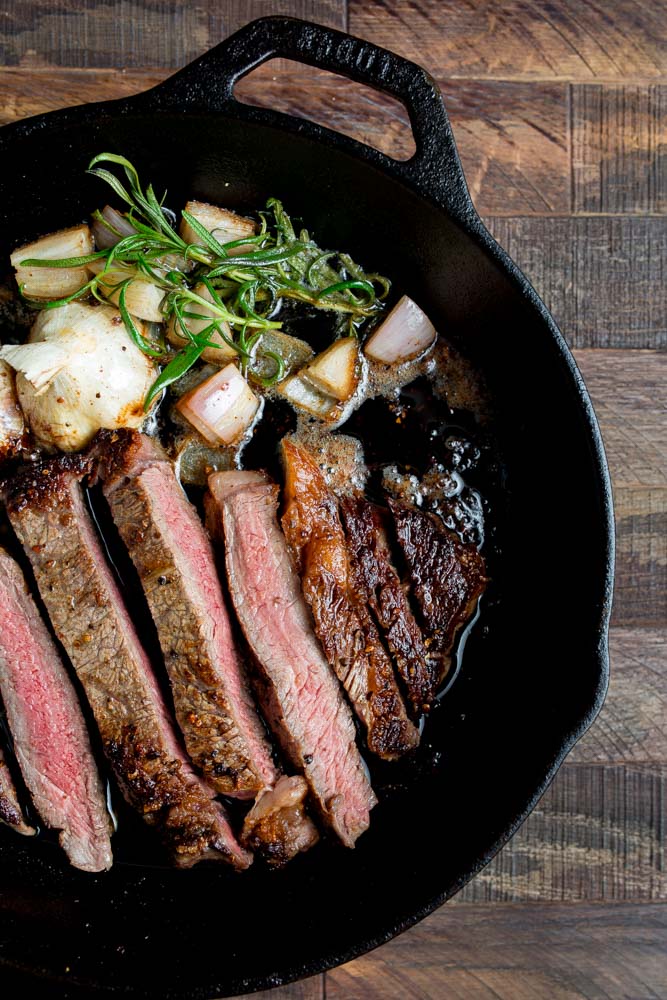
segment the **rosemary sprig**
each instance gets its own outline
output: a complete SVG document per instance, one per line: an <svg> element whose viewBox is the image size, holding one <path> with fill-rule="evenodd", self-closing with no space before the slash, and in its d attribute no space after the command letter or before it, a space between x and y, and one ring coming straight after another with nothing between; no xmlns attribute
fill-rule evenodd
<svg viewBox="0 0 667 1000"><path fill-rule="evenodd" d="M280 200L269 198L256 235L223 243L187 211L181 213L198 240L188 244L174 228L174 219L150 184L143 190L136 167L123 156L103 152L92 160L87 171L108 184L127 208L126 217L134 232L121 236L99 211L93 217L119 239L114 246L88 255L57 260L30 259L21 262L24 266L66 268L105 263L77 293L48 303L27 300L36 308L54 308L90 294L102 302L117 293L118 307L129 337L141 351L165 365L144 401L147 410L164 389L184 375L197 362L207 347L220 347L221 340L238 354L241 370L246 377L266 386L281 380L285 373L285 361L274 352L262 349L263 332L281 327L281 322L270 319L280 298L289 298L336 313L335 335L357 335L364 322L380 313L391 283L380 275L366 274L348 255L320 248L305 229L297 233ZM127 290L134 280L149 281L164 291L160 310L183 345L173 352L145 337L127 307ZM188 321L209 321L195 334ZM265 358L274 363L275 372L267 378ZM194 289L203 283L209 296L206 300ZM123 180L107 167L121 168Z"/></svg>

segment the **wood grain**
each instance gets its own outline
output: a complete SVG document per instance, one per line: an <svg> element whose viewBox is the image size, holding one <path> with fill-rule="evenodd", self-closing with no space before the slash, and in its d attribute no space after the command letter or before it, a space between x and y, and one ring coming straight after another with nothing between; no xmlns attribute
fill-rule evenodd
<svg viewBox="0 0 667 1000"><path fill-rule="evenodd" d="M614 487L636 487L640 486L667 487L667 353L654 351L605 350L577 350L575 357L592 397L603 437Z"/></svg>
<svg viewBox="0 0 667 1000"><path fill-rule="evenodd" d="M425 65L438 78L452 77L591 80L605 78L615 80L629 77L656 78L667 70L667 47L663 45L665 34L665 8L662 0L614 0L613 5L579 0L422 0L349 0L349 30Z"/></svg>
<svg viewBox="0 0 667 1000"><path fill-rule="evenodd" d="M617 537L616 585L613 620L618 625L663 625L667 619L667 353L654 351L604 350L580 350L575 355L594 403L607 453L615 496Z"/></svg>
<svg viewBox="0 0 667 1000"><path fill-rule="evenodd" d="M154 86L164 78L165 71L128 70L24 69L0 68L0 126L27 117L84 103L110 100L130 96Z"/></svg>
<svg viewBox="0 0 667 1000"><path fill-rule="evenodd" d="M572 763L613 762L643 763L650 762L661 764L667 760L667 628L655 629L613 627L610 633L611 680L605 704L592 727L575 746L567 760Z"/></svg>
<svg viewBox="0 0 667 1000"><path fill-rule="evenodd" d="M202 0L195 4L181 3L177 0L117 0L111 4L103 0L5 0L0 21L0 61L3 65L86 67L179 67L190 61L254 18L271 14L286 14L320 22L338 28L345 28L346 13L344 0Z"/></svg>
<svg viewBox="0 0 667 1000"><path fill-rule="evenodd" d="M528 1000L665 1000L667 977L667 906L659 904L624 904L608 905L527 904L486 906L445 906L412 929L380 949L326 974L327 1000Z"/></svg>
<svg viewBox="0 0 667 1000"><path fill-rule="evenodd" d="M615 490L614 496L617 533L617 565L612 623L620 625L648 626L667 621L667 489L658 487L644 488L620 487Z"/></svg>
<svg viewBox="0 0 667 1000"><path fill-rule="evenodd" d="M242 995L241 1000L250 1000L261 995L261 1000L325 1000L325 974L312 977L284 986L262 991L260 995L258 993Z"/></svg>
<svg viewBox="0 0 667 1000"><path fill-rule="evenodd" d="M508 845L456 898L456 902L519 902L533 900L569 901L616 900L667 900L667 868L665 862L664 830L667 819L667 764L566 764L560 770L546 794Z"/></svg>
<svg viewBox="0 0 667 1000"><path fill-rule="evenodd" d="M576 347L663 348L667 346L667 284L665 272L667 257L667 226L662 218L642 217L589 217L520 218L489 217L485 220L492 233L527 275L554 315L569 343Z"/></svg>
<svg viewBox="0 0 667 1000"><path fill-rule="evenodd" d="M667 87L661 84L612 86L589 84L571 87L572 182L573 210L577 212L630 213L634 212L663 213L667 210Z"/></svg>

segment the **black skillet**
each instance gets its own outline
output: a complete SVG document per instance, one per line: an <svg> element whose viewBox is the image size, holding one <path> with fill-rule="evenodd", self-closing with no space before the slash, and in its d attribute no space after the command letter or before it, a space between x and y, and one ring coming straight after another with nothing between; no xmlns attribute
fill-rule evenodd
<svg viewBox="0 0 667 1000"><path fill-rule="evenodd" d="M181 873L136 857L120 846L120 861L107 876L87 877L68 868L52 845L0 834L0 980L5 994L24 986L49 997L121 994L135 997L209 998L266 988L340 964L382 943L428 914L459 889L492 858L533 808L570 748L590 725L603 702L608 677L607 634L613 563L612 507L607 467L591 402L563 338L527 280L487 233L472 207L440 93L423 69L369 43L308 23L277 17L254 22L156 88L134 98L58 111L1 129L0 260L18 243L84 218L105 194L82 172L94 153L119 151L139 165L141 176L169 189L169 204L177 208L186 195L248 209L276 194L313 229L322 245L347 247L364 263L396 277L486 378L495 407L494 430L503 459L504 483L498 527L493 600L468 644L462 672L429 725L427 746L407 781L400 782L374 812L371 829L352 852L323 845L276 875L255 868L240 878L212 865ZM279 55L333 71L395 96L409 111L417 151L403 163L317 125L236 102L233 84L254 66Z"/></svg>

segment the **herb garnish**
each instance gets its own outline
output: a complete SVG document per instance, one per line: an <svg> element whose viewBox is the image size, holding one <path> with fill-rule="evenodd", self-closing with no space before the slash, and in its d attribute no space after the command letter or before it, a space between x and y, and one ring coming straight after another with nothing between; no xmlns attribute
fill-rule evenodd
<svg viewBox="0 0 667 1000"><path fill-rule="evenodd" d="M278 354L261 348L263 332L283 326L272 318L280 298L289 298L340 314L335 325L335 335L356 335L365 321L381 312L391 282L379 275L365 273L347 254L321 250L304 228L298 234L279 200L269 198L257 235L222 243L185 209L182 214L199 241L187 244L173 227L173 215L164 208L164 197L158 201L152 185L142 188L136 168L123 156L103 152L92 160L87 171L106 182L128 208L125 216L136 232L122 237L98 210L93 217L121 239L113 246L88 255L54 260L27 259L20 263L25 266L66 268L103 263L103 267L73 295L46 303L28 300L35 308L52 309L90 294L101 302L118 293L118 306L128 335L141 351L166 365L145 399L146 410L163 389L183 376L197 361L207 347L220 347L211 337L219 337L239 355L242 373L261 385L272 385L285 375L285 363ZM135 280L149 281L165 292L159 309L184 343L176 350L142 335L126 305L127 287ZM276 368L268 378L259 374L266 366L259 363L268 357ZM187 320L210 321L199 333L192 333ZM102 164L111 164L123 170L125 182ZM210 301L195 292L196 285L205 285ZM229 250L247 247L247 252L230 255Z"/></svg>

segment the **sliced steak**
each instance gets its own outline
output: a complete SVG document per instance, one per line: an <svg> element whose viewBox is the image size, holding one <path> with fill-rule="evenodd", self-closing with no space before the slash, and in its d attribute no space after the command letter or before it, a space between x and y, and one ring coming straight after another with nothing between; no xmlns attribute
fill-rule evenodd
<svg viewBox="0 0 667 1000"><path fill-rule="evenodd" d="M13 559L0 549L0 607L3 628L0 633L0 690L13 740L15 756L37 812L47 826L59 831L59 841L73 866L95 872L111 868L111 821L106 805L105 793L92 752L84 717L71 681L61 661L53 641L30 595L22 572Z"/></svg>
<svg viewBox="0 0 667 1000"><path fill-rule="evenodd" d="M281 867L299 853L309 850L320 839L317 829L306 813L305 804L308 793L308 784L302 776L282 776L274 788L261 794L246 817L243 826L242 841L252 850L263 857L271 867Z"/></svg>
<svg viewBox="0 0 667 1000"><path fill-rule="evenodd" d="M309 453L289 439L282 439L282 454L286 477L285 510L282 519L283 529L302 576L303 593L312 612L316 631L330 664L343 685L356 712L365 727L369 750L385 759L395 759L417 745L419 738L417 730L408 716L391 663L369 611L355 565L350 559L336 499L328 487L322 473Z"/></svg>
<svg viewBox="0 0 667 1000"><path fill-rule="evenodd" d="M2 748L0 748L0 822L12 828L15 832L28 836L34 836L37 831L26 823L9 767L6 762Z"/></svg>
<svg viewBox="0 0 667 1000"><path fill-rule="evenodd" d="M104 489L116 525L137 570L155 622L173 692L175 710L189 756L217 792L241 798L254 798L259 792L274 785L277 778L267 734L257 714L233 634L216 569L211 543L194 507L190 504L169 462L153 440L135 431L104 432L98 438L95 451L100 460Z"/></svg>
<svg viewBox="0 0 667 1000"><path fill-rule="evenodd" d="M12 368L4 361L0 359L0 464L7 459L13 457L17 452L23 440L25 428L23 414L19 404L15 386L15 377Z"/></svg>
<svg viewBox="0 0 667 1000"><path fill-rule="evenodd" d="M430 660L421 631L414 617L400 579L394 567L380 509L362 497L348 496L341 499L341 510L351 553L362 589L383 634L405 688L413 715L417 716L428 710L437 690L438 678L434 662Z"/></svg>
<svg viewBox="0 0 667 1000"><path fill-rule="evenodd" d="M422 627L428 646L429 656L435 663L440 683L450 668L450 657L457 634L473 615L487 582L484 559L474 545L463 543L455 533L446 527L438 516L390 498L389 503L398 540L405 558L414 595L419 609Z"/></svg>
<svg viewBox="0 0 667 1000"><path fill-rule="evenodd" d="M7 509L12 524L33 566L37 583L53 625L72 662L94 713L105 751L126 799L156 828L178 865L187 867L207 858L224 859L238 868L247 867L251 860L234 838L222 808L212 800L213 790L195 775L179 744L156 680L102 551L84 502L79 481L89 468L78 456L64 456L26 469L6 484Z"/></svg>
<svg viewBox="0 0 667 1000"><path fill-rule="evenodd" d="M349 847L369 825L369 812L376 801L361 757L356 746L353 720L338 684L315 637L298 578L277 521L278 487L259 473L229 472L212 475L209 479L210 494L207 499L207 512L212 532L224 531L227 573L230 593L241 625L262 675L260 694L267 718L294 766L305 775L320 815Z"/></svg>

